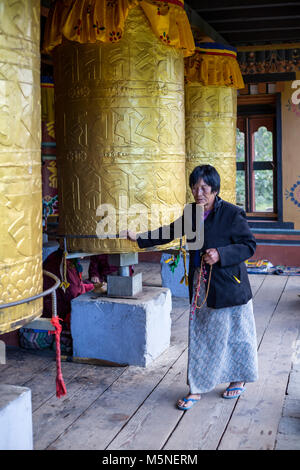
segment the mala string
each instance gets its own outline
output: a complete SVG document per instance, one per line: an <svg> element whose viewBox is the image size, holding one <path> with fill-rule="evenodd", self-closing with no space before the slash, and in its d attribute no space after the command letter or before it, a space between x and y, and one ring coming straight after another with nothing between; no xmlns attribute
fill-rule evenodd
<svg viewBox="0 0 300 470"><path fill-rule="evenodd" d="M191 311L191 313L192 317L195 313L196 309L200 309L203 306L207 299L209 291L211 279L212 269L212 265L210 265L210 269L208 281L205 298L204 299L200 306L197 306L197 303L199 296L201 281L201 277L204 271L203 261L203 257L202 256L201 261L200 269L198 277L196 290L195 293L193 305ZM206 282L204 279L204 275L203 278L204 282Z"/></svg>

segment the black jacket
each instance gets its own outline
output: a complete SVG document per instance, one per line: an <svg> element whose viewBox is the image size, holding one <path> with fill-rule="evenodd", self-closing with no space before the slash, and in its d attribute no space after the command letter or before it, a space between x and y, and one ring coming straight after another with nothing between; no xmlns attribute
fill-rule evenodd
<svg viewBox="0 0 300 470"><path fill-rule="evenodd" d="M214 207L204 223L204 243L200 253L201 257L209 247L218 249L220 260L212 266L212 270L211 281L207 301L208 307L215 308L221 308L245 304L252 298L252 294L246 267L244 261L250 258L254 254L256 246L255 239L248 225L245 212L237 206L216 197ZM170 237L166 238L162 238L162 227L156 231L156 237L151 236L154 232L148 232L148 236L139 237L137 241L140 248L145 248L168 243L174 239L174 223L169 225L170 233ZM195 251L190 250L189 271L189 294L191 303L193 292L193 280L195 268L194 265ZM192 221L193 229L195 231L194 213L193 211ZM205 265L206 271L209 274L209 265ZM184 227L183 219L182 221L182 227Z"/></svg>

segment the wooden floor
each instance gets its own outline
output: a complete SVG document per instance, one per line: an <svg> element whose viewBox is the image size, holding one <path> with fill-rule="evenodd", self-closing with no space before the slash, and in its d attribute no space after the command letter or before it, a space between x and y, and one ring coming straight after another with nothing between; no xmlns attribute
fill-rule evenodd
<svg viewBox="0 0 300 470"><path fill-rule="evenodd" d="M0 367L0 382L29 387L32 392L34 449L152 450L281 449L300 449L300 277L250 275L254 298L254 309L257 327L259 364L259 382L247 384L247 391L237 400L225 400L220 395L226 384L222 384L213 391L204 395L201 401L189 411L183 412L175 407L175 401L189 391L186 384L188 308L188 299L173 298L171 347L147 368L130 367L108 367L62 362L63 373L68 395L58 400L55 395L56 364L53 356L21 350L17 348L7 348L7 364ZM143 263L144 283L154 285L161 285L159 264Z"/></svg>

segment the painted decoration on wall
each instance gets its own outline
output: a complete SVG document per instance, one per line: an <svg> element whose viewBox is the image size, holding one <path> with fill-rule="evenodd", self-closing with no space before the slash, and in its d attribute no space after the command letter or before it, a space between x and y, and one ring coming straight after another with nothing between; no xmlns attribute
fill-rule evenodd
<svg viewBox="0 0 300 470"><path fill-rule="evenodd" d="M43 215L46 219L50 215L58 215L58 200L57 177L56 157L42 156L42 181L43 203Z"/></svg>
<svg viewBox="0 0 300 470"><path fill-rule="evenodd" d="M47 216L58 215L58 194L57 177L56 154L55 123L54 96L54 88L53 77L43 76L41 78L41 92L42 126L42 186L43 208L43 218L46 226L46 222Z"/></svg>
<svg viewBox="0 0 300 470"><path fill-rule="evenodd" d="M296 182L290 189L285 191L285 195L286 199L291 199L289 200L299 208L300 208L300 177L299 175L298 178L299 178Z"/></svg>
<svg viewBox="0 0 300 470"><path fill-rule="evenodd" d="M252 51L239 51L237 59L243 74L273 73L280 73L295 72L300 70L300 48L295 48L272 50L268 50L266 46L266 50Z"/></svg>
<svg viewBox="0 0 300 470"><path fill-rule="evenodd" d="M287 102L286 106L289 112L290 111L291 111L295 113L297 117L300 117L300 103L298 104L296 104L292 103L290 99L288 99L288 104Z"/></svg>

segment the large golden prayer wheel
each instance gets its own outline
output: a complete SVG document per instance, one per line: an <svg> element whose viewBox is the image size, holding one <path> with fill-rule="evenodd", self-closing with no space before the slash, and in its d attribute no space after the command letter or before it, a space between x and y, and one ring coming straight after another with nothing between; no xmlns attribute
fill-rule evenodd
<svg viewBox="0 0 300 470"><path fill-rule="evenodd" d="M18 301L40 294L43 290L42 273L42 208L41 185L40 72L40 0L29 0L25 2L3 2L0 11L1 83L0 130L0 216L1 228L0 251L0 305ZM0 334L16 329L42 314L42 298L18 306L0 309Z"/></svg>
<svg viewBox="0 0 300 470"><path fill-rule="evenodd" d="M169 45L169 35L157 37L141 5L157 10L154 2L136 2L135 7L129 9L123 31L116 26L112 40L105 42L83 39L82 43L72 36L70 41L64 36L58 41L49 33L50 41L56 46L53 51L56 113L56 132L60 223L60 233L66 236L68 249L92 252L114 253L133 251L133 246L130 241L122 239L97 239L97 228L107 215L101 212L102 205L108 205L116 210L116 225L112 224L112 236L122 230L127 211L136 208L138 214L147 211L146 225L141 224L140 230L153 229L174 219L181 211L185 202L186 189L185 178L184 97L184 73L183 50ZM182 7L176 6L181 16L186 14ZM151 213L154 222L146 227ZM129 222L137 219L129 217Z"/></svg>
<svg viewBox="0 0 300 470"><path fill-rule="evenodd" d="M214 165L221 177L221 186L220 197L234 204L236 200L236 126L237 104L237 88L244 88L243 81L236 58L235 48L214 43L199 43L193 56L185 59L185 72L186 76L185 95L186 129L186 168L187 190L187 203L193 200L188 182L190 173L197 165L206 164Z"/></svg>

